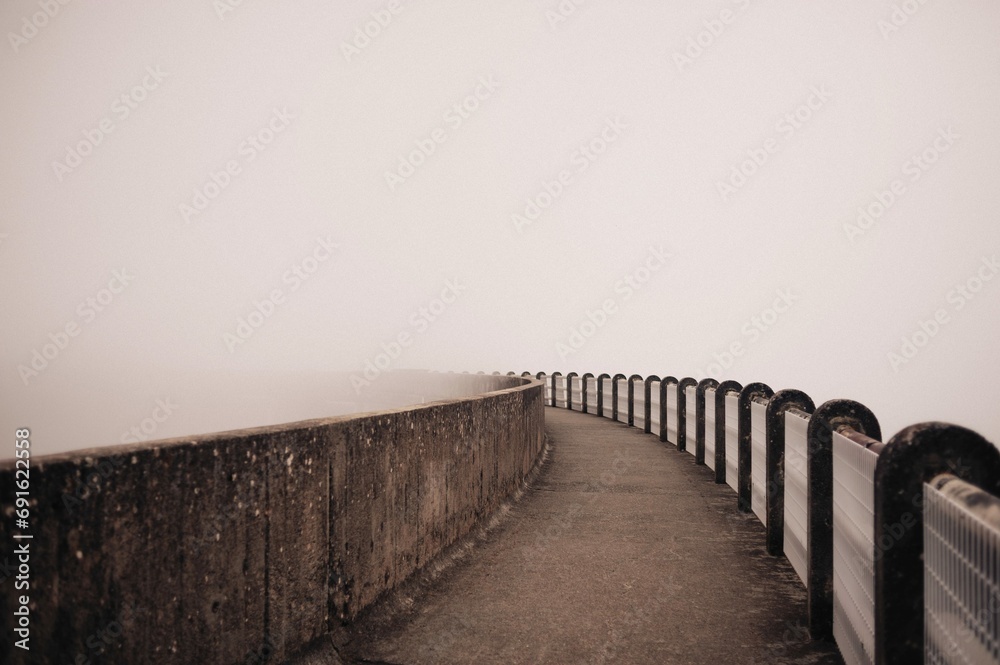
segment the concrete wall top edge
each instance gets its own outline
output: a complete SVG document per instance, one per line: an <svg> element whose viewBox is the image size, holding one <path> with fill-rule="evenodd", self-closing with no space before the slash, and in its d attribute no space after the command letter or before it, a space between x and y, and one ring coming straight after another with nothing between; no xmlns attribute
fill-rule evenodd
<svg viewBox="0 0 1000 665"><path fill-rule="evenodd" d="M82 462L92 463L94 459L145 454L164 449L218 444L239 439L261 438L284 434L290 434L350 422L439 408L459 403L470 403L514 392L525 391L534 385L543 386L543 381L534 378L490 375L457 375L497 384L497 388L479 394L441 400L380 411L355 413L338 416L297 421L257 427L206 433L199 435L152 440L139 443L101 446L62 453L32 457L32 466L39 468L64 463L78 464ZM14 471L16 459L0 461L0 473Z"/></svg>

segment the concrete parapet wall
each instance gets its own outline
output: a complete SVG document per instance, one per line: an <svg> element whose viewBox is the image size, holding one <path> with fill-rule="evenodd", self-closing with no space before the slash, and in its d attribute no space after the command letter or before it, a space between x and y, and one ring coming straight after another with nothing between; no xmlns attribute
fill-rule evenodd
<svg viewBox="0 0 1000 665"><path fill-rule="evenodd" d="M0 663L282 663L360 612L490 515L519 485L536 462L543 445L544 404L541 383L507 376L451 375L494 392L405 409L89 451L32 460L30 534L30 589L15 590L18 561L13 534L14 461L0 465L4 512L0 534L3 604L0 622ZM15 647L18 595L30 594L30 653Z"/></svg>

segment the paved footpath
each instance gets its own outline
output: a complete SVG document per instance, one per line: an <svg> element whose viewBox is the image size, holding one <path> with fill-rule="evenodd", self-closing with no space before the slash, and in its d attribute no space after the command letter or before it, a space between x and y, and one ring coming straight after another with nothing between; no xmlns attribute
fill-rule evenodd
<svg viewBox="0 0 1000 665"><path fill-rule="evenodd" d="M842 663L833 645L809 642L805 631L806 591L785 559L766 555L763 526L753 517L738 514L735 494L727 485L715 485L710 469L694 466L694 457L634 428L590 415L546 408L546 429L552 451L537 480L494 530L467 545L470 553L413 594L411 605L397 600L391 621L377 610L352 628L340 652L357 662L408 665L439 663L586 663L713 664Z"/></svg>

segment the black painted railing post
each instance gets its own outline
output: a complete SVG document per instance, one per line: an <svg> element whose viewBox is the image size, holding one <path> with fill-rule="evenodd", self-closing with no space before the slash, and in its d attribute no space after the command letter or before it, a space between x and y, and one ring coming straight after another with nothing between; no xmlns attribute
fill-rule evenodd
<svg viewBox="0 0 1000 665"><path fill-rule="evenodd" d="M740 383L732 380L723 381L716 389L715 414L715 480L716 484L725 484L727 480L726 422L726 395L738 394L743 388Z"/></svg>
<svg viewBox="0 0 1000 665"><path fill-rule="evenodd" d="M588 372L581 377L581 393L582 411L585 415L589 413L588 396L589 380L595 376L593 374Z"/></svg>
<svg viewBox="0 0 1000 665"><path fill-rule="evenodd" d="M635 411L634 407L635 387L635 381L637 380L641 382L643 379L642 375L634 374L627 379L628 383L627 395L628 401L628 424L630 427L634 426L634 419Z"/></svg>
<svg viewBox="0 0 1000 665"><path fill-rule="evenodd" d="M626 379L625 374L617 373L612 378L612 399L613 403L612 408L612 420L618 421L619 417L619 388L618 383L619 379Z"/></svg>
<svg viewBox="0 0 1000 665"><path fill-rule="evenodd" d="M767 400L774 394L772 389L764 383L755 382L746 385L740 392L738 406L739 411L738 432L738 509L742 512L747 513L752 512L752 435L751 404L755 399L760 398Z"/></svg>
<svg viewBox="0 0 1000 665"><path fill-rule="evenodd" d="M644 382L644 433L652 433L651 424L651 418L652 412L651 407L652 383L661 381L659 377L655 375L648 375Z"/></svg>
<svg viewBox="0 0 1000 665"><path fill-rule="evenodd" d="M544 371L539 371L541 372L536 373L535 378L543 381L542 401L543 405L547 403L547 401L545 397L546 393L545 387L546 383L543 377L547 376Z"/></svg>
<svg viewBox="0 0 1000 665"><path fill-rule="evenodd" d="M705 463L706 420L705 415L706 401L706 397L705 393L707 389L716 388L720 384L717 380L710 378L704 378L697 384L696 395L696 438L695 459L696 465L704 465ZM713 431L712 436L716 436Z"/></svg>
<svg viewBox="0 0 1000 665"><path fill-rule="evenodd" d="M626 420L629 427L634 426L634 386L630 377L627 381L627 387L626 391L627 395L627 418Z"/></svg>
<svg viewBox="0 0 1000 665"><path fill-rule="evenodd" d="M558 390L557 377L562 376L561 372L556 371L552 373L551 377L551 385L552 389L551 404L552 407L558 407Z"/></svg>
<svg viewBox="0 0 1000 665"><path fill-rule="evenodd" d="M677 435L677 451L686 451L687 442L686 441L686 427L688 412L686 394L687 387L697 385L697 381L691 377L687 377L680 380L677 387L677 412L678 416Z"/></svg>
<svg viewBox="0 0 1000 665"><path fill-rule="evenodd" d="M875 471L875 604L875 661L877 665L898 665L922 662L924 645L923 485L941 473L949 473L994 495L1000 495L1000 451L980 435L963 427L937 422L930 422L907 427L894 436L881 452Z"/></svg>
<svg viewBox="0 0 1000 665"><path fill-rule="evenodd" d="M566 375L567 389L567 410L573 410L573 378L578 377L578 373L574 372L571 372Z"/></svg>
<svg viewBox="0 0 1000 665"><path fill-rule="evenodd" d="M601 373L597 378L597 414L600 418L604 416L604 392L603 379L610 379L610 375L606 373Z"/></svg>
<svg viewBox="0 0 1000 665"><path fill-rule="evenodd" d="M785 439L785 413L793 408L809 414L814 412L815 406L811 398L804 392L792 389L779 390L772 396L768 403L766 415L766 475L767 479L766 498L766 511L767 517L766 534L767 550L770 555L777 556L783 554L784 538Z"/></svg>
<svg viewBox="0 0 1000 665"><path fill-rule="evenodd" d="M832 432L848 427L874 440L881 440L881 431L876 417L866 406L850 400L836 399L825 402L816 409L810 419L807 432L807 469L808 473L807 502L808 541L807 550L807 600L809 629L811 637L816 640L831 640L833 635L833 468Z"/></svg>
<svg viewBox="0 0 1000 665"><path fill-rule="evenodd" d="M669 386L678 384L678 380L672 376L666 376L661 380L660 387L660 427L659 440L662 442L668 442L668 425L667 420L668 416L667 391Z"/></svg>

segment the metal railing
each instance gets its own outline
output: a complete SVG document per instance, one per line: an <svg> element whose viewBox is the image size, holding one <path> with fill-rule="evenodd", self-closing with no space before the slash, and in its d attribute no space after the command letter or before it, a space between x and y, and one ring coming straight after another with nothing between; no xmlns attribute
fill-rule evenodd
<svg viewBox="0 0 1000 665"><path fill-rule="evenodd" d="M559 372L548 376L550 403L577 409L642 429L711 469L715 483L729 485L736 493L736 510L755 515L764 527L768 554L786 557L807 591L809 631L813 639L834 640L847 664L1000 664L1000 450L977 434L954 424L925 423L905 428L884 444L876 416L863 405L849 400L830 400L816 407L809 396L798 390L773 391L767 384L652 376L589 374L565 384Z"/></svg>
<svg viewBox="0 0 1000 665"><path fill-rule="evenodd" d="M950 663L994 663L1000 661L1000 583L996 553L1000 550L1000 500L951 474L942 474L924 485L925 633L925 662L937 664Z"/></svg>

